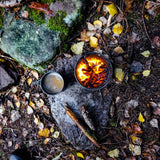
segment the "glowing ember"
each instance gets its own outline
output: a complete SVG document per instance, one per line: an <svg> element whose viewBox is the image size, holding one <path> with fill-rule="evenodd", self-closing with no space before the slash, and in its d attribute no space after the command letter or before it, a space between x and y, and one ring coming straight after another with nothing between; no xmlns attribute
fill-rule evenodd
<svg viewBox="0 0 160 160"><path fill-rule="evenodd" d="M78 80L84 87L91 88L98 88L103 86L107 77L107 65L108 67L106 60L102 57L99 56L95 54L90 54L92 55L88 55L80 59L81 60L77 63L76 72L76 76Z"/></svg>

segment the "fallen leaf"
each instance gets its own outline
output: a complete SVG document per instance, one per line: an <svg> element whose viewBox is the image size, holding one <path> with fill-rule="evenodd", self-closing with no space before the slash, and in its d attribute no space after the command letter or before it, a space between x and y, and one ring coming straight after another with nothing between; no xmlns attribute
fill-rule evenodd
<svg viewBox="0 0 160 160"><path fill-rule="evenodd" d="M29 14L28 11L24 10L23 12L22 10L21 16L24 18L28 18Z"/></svg>
<svg viewBox="0 0 160 160"><path fill-rule="evenodd" d="M54 128L53 125L50 129L50 133L53 133L54 132Z"/></svg>
<svg viewBox="0 0 160 160"><path fill-rule="evenodd" d="M19 108L21 104L20 101L16 101L18 102L15 102L15 106L18 108Z"/></svg>
<svg viewBox="0 0 160 160"><path fill-rule="evenodd" d="M31 73L38 81L39 76L37 71L33 70L32 69Z"/></svg>
<svg viewBox="0 0 160 160"><path fill-rule="evenodd" d="M1 125L0 127L0 135L2 134L2 130L3 132Z"/></svg>
<svg viewBox="0 0 160 160"><path fill-rule="evenodd" d="M119 35L122 33L123 29L123 28L120 23L118 23L114 25L112 30L114 34Z"/></svg>
<svg viewBox="0 0 160 160"><path fill-rule="evenodd" d="M29 78L27 80L28 85L30 86L32 82L32 80L33 79Z"/></svg>
<svg viewBox="0 0 160 160"><path fill-rule="evenodd" d="M26 91L25 96L28 100L30 95L30 94L31 93L27 92Z"/></svg>
<svg viewBox="0 0 160 160"><path fill-rule="evenodd" d="M136 134L142 134L143 132L141 128L139 128L141 127L136 124L132 124L131 126L132 128L132 132Z"/></svg>
<svg viewBox="0 0 160 160"><path fill-rule="evenodd" d="M12 110L11 113L11 121L14 122L20 118L21 116L18 111L14 110Z"/></svg>
<svg viewBox="0 0 160 160"><path fill-rule="evenodd" d="M142 139L134 135L130 135L131 141L132 139L133 144L140 145L142 144Z"/></svg>
<svg viewBox="0 0 160 160"><path fill-rule="evenodd" d="M115 71L115 77L119 80L117 81L122 82L124 77L124 73L122 69L120 68L116 68Z"/></svg>
<svg viewBox="0 0 160 160"><path fill-rule="evenodd" d="M159 49L160 47L160 37L158 36L154 36L152 40L152 45L155 47Z"/></svg>
<svg viewBox="0 0 160 160"><path fill-rule="evenodd" d="M109 35L111 33L111 29L107 27L107 28L104 29L103 34L105 35Z"/></svg>
<svg viewBox="0 0 160 160"><path fill-rule="evenodd" d="M93 22L94 25L96 29L100 30L102 27L102 22L99 20L97 20Z"/></svg>
<svg viewBox="0 0 160 160"><path fill-rule="evenodd" d="M108 152L107 155L111 157L112 158L118 158L119 154L119 150L118 149L114 149L114 150Z"/></svg>
<svg viewBox="0 0 160 160"><path fill-rule="evenodd" d="M64 153L62 151L59 155L52 159L53 160L60 160L61 159L61 155Z"/></svg>
<svg viewBox="0 0 160 160"><path fill-rule="evenodd" d="M129 144L129 149L132 153L134 157L135 156L141 155L141 147L137 145Z"/></svg>
<svg viewBox="0 0 160 160"><path fill-rule="evenodd" d="M149 17L146 13L144 16L146 20L149 20Z"/></svg>
<svg viewBox="0 0 160 160"><path fill-rule="evenodd" d="M96 160L105 160L99 157L96 157Z"/></svg>
<svg viewBox="0 0 160 160"><path fill-rule="evenodd" d="M11 91L13 92L11 93L16 93L17 91L17 87L12 87Z"/></svg>
<svg viewBox="0 0 160 160"><path fill-rule="evenodd" d="M134 0L124 0L125 6L126 6L125 11L126 12L131 12L131 10L132 4Z"/></svg>
<svg viewBox="0 0 160 160"><path fill-rule="evenodd" d="M35 101L37 107L42 108L40 107L44 106L44 102L43 99L38 99L40 100Z"/></svg>
<svg viewBox="0 0 160 160"><path fill-rule="evenodd" d="M79 55L77 54L82 54L83 50L84 42L80 42L76 43L71 46L71 50L74 54Z"/></svg>
<svg viewBox="0 0 160 160"><path fill-rule="evenodd" d="M34 115L33 114L34 118L34 122L37 126L40 122L40 120L38 116L37 117Z"/></svg>
<svg viewBox="0 0 160 160"><path fill-rule="evenodd" d="M143 123L145 120L142 114L141 115L141 111L138 118L139 121Z"/></svg>
<svg viewBox="0 0 160 160"><path fill-rule="evenodd" d="M141 53L140 54L147 58L150 56L150 51L148 50L146 51L145 51Z"/></svg>
<svg viewBox="0 0 160 160"><path fill-rule="evenodd" d="M83 159L84 159L84 157L82 153L78 152L76 153L77 157L79 157Z"/></svg>
<svg viewBox="0 0 160 160"><path fill-rule="evenodd" d="M157 119L153 119L150 121L150 125L155 128L159 128L158 125L158 120Z"/></svg>
<svg viewBox="0 0 160 160"><path fill-rule="evenodd" d="M60 133L59 131L55 131L53 135L51 136L54 138L58 138Z"/></svg>
<svg viewBox="0 0 160 160"><path fill-rule="evenodd" d="M107 19L103 16L98 19L103 23L101 24L105 25L107 24Z"/></svg>
<svg viewBox="0 0 160 160"><path fill-rule="evenodd" d="M87 27L89 31L95 31L96 30L94 25L89 22L87 22Z"/></svg>
<svg viewBox="0 0 160 160"><path fill-rule="evenodd" d="M150 75L150 70L144 70L142 73L144 77L146 77Z"/></svg>
<svg viewBox="0 0 160 160"><path fill-rule="evenodd" d="M27 107L27 114L29 114L29 115L33 113L33 111L32 107L28 106Z"/></svg>
<svg viewBox="0 0 160 160"><path fill-rule="evenodd" d="M98 45L98 39L96 37L92 37L91 35L90 40L90 46L94 48L96 48Z"/></svg>
<svg viewBox="0 0 160 160"><path fill-rule="evenodd" d="M120 54L124 52L123 48L119 46L116 47L116 49L115 47L113 51L116 53Z"/></svg>
<svg viewBox="0 0 160 160"><path fill-rule="evenodd" d="M118 13L117 8L113 3L112 4L106 5L103 6L103 11L105 12L109 12L109 14L113 16Z"/></svg>
<svg viewBox="0 0 160 160"><path fill-rule="evenodd" d="M34 110L35 108L35 103L34 103L31 101L30 100L29 106L31 106Z"/></svg>
<svg viewBox="0 0 160 160"><path fill-rule="evenodd" d="M40 137L44 137L48 138L50 133L50 131L46 128L42 129L44 130L39 129L38 134Z"/></svg>
<svg viewBox="0 0 160 160"><path fill-rule="evenodd" d="M50 138L46 138L43 143L46 144L52 139Z"/></svg>
<svg viewBox="0 0 160 160"><path fill-rule="evenodd" d="M2 115L5 111L5 109L3 105L1 103L0 106L0 115Z"/></svg>
<svg viewBox="0 0 160 160"><path fill-rule="evenodd" d="M153 114L155 115L159 115L160 117L160 107L155 107L157 108L154 108Z"/></svg>

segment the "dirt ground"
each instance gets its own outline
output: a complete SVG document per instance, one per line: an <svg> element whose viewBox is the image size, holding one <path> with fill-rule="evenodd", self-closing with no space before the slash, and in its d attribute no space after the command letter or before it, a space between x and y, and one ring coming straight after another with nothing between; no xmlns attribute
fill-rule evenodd
<svg viewBox="0 0 160 160"><path fill-rule="evenodd" d="M48 160L53 158L71 160L77 159L94 160L109 160L113 159L122 160L160 160L160 135L159 131L160 115L160 48L159 50L160 41L153 40L155 36L160 36L160 17L159 13L160 9L157 9L160 5L160 1L154 1L156 9L148 9L145 6L148 1L138 0L111 1L91 0L92 5L88 9L89 15L79 30L75 35L73 39L66 41L70 45L78 42L77 38L82 39L82 33L87 27L87 22L92 23L98 18L104 15L103 9L103 5L107 5L112 2L118 7L118 14L113 18L112 22L111 29L115 23L121 23L124 31L118 36L114 36L113 34L105 35L102 30L97 31L98 43L98 48L91 47L89 41L85 41L83 51L89 51L100 50L104 54L108 55L113 65L113 69L122 68L124 73L124 77L122 81L118 81L114 73L112 79L105 89L105 94L112 93L112 102L109 114L110 118L108 124L106 136L101 138L98 142L107 149L101 149L88 150L76 151L72 146L65 138L62 134L50 112L50 106L44 93L36 85L32 85L33 81L41 78L42 74L27 68L23 68L20 64L16 63L16 67L19 69L21 77L20 82L14 89L12 88L0 93L0 103L4 106L5 110L0 115L0 159L8 159L10 153L19 148L26 148L30 153L33 159L40 160ZM74 55L70 48L65 52L58 56L54 63L50 63L46 70L52 70L58 58L69 57ZM131 64L136 61L142 63L142 70L137 73L131 72ZM117 54L114 49L118 46L123 47L123 52ZM46 129L42 136L37 125L41 126ZM145 51L149 51L150 55L146 57L140 54ZM149 75L145 76L143 71L150 71ZM97 11L97 7L101 8L100 12ZM13 121L16 115L18 120ZM4 56L8 56L2 52L0 53Z"/></svg>

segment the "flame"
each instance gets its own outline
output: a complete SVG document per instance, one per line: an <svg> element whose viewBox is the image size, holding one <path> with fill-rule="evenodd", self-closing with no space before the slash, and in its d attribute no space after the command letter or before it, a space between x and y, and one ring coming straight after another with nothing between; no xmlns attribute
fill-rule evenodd
<svg viewBox="0 0 160 160"><path fill-rule="evenodd" d="M107 63L105 59L104 58L97 55L87 55L87 56L81 59L80 60L77 65L76 70L76 75L79 82L84 86L90 88L98 88L98 87L103 85L105 80L106 80L107 72Z"/></svg>

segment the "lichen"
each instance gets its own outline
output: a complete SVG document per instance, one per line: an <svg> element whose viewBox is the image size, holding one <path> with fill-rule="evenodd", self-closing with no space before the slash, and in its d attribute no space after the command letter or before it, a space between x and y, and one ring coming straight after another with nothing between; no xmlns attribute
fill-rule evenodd
<svg viewBox="0 0 160 160"><path fill-rule="evenodd" d="M55 16L50 18L47 24L47 26L50 30L54 31L58 31L60 32L60 36L61 40L65 40L67 35L68 35L69 31L69 27L65 23L63 20L65 16L66 18L66 13L62 11L58 11Z"/></svg>

